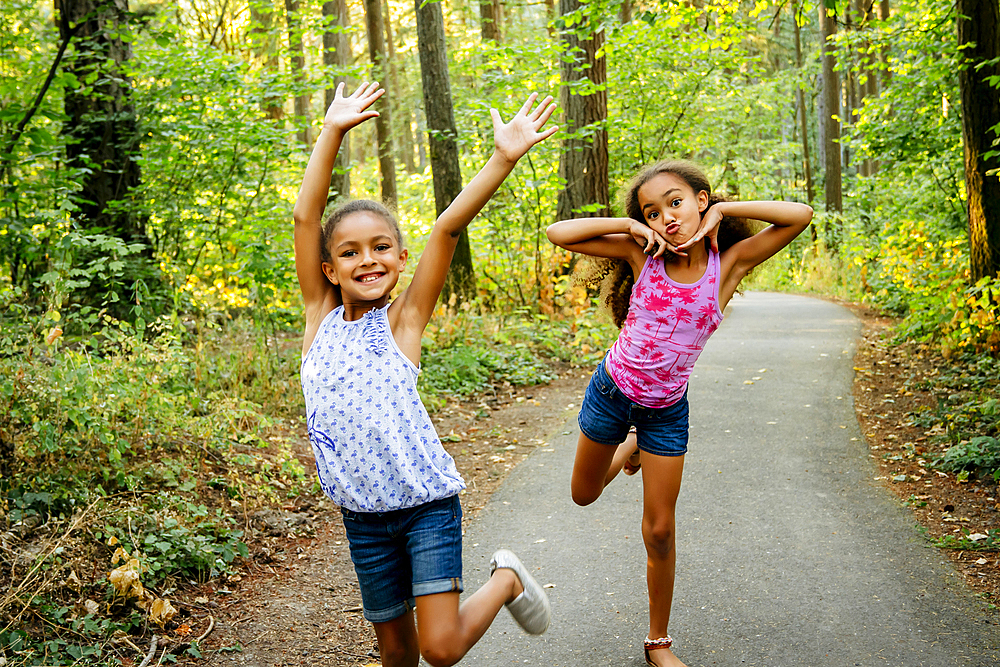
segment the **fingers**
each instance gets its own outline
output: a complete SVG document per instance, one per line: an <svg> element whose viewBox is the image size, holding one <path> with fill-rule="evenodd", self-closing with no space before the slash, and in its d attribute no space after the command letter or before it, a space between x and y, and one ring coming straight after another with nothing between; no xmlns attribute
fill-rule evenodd
<svg viewBox="0 0 1000 667"><path fill-rule="evenodd" d="M345 82L341 81L337 86L335 92L335 98L343 98L343 93L345 86Z"/></svg>
<svg viewBox="0 0 1000 667"><path fill-rule="evenodd" d="M544 132L539 135L539 142L544 140L551 136L559 130L559 126L553 126Z"/></svg>
<svg viewBox="0 0 1000 667"><path fill-rule="evenodd" d="M551 116L555 110L557 105L553 102L551 102L552 97L548 97L544 103L540 106L539 106L535 116L533 119L537 127L543 126Z"/></svg>
<svg viewBox="0 0 1000 667"><path fill-rule="evenodd" d="M538 121L545 111L549 113L544 118L548 118L555 106L552 96L547 96L535 109L530 115L529 118Z"/></svg>
<svg viewBox="0 0 1000 667"><path fill-rule="evenodd" d="M527 115L534 103L538 96L538 93L532 92L528 97L520 109L518 113L523 115Z"/></svg>

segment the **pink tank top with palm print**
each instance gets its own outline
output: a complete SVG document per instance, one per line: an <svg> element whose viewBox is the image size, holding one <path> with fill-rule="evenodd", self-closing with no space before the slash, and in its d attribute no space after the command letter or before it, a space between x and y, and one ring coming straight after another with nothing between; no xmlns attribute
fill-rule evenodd
<svg viewBox="0 0 1000 667"><path fill-rule="evenodd" d="M609 351L606 366L608 373L620 390L633 402L652 408L668 407L683 397L691 371L707 340L724 319L718 304L718 290L720 262L718 253L710 250L708 266L700 281L692 284L679 283L668 277L663 258L648 258L632 290L628 315L618 338Z"/></svg>

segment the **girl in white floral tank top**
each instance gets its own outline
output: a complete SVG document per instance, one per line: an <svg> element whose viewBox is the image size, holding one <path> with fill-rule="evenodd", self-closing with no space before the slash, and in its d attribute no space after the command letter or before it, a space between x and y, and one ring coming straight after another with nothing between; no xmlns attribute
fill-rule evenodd
<svg viewBox="0 0 1000 667"><path fill-rule="evenodd" d="M377 83L363 84L349 97L339 85L308 163L294 211L296 268L305 307L305 327L301 373L309 433L322 489L340 506L359 583L365 618L374 624L383 666L417 667L421 656L432 665L455 664L482 635L504 604L527 633L540 634L548 627L550 612L546 593L511 552L502 549L493 554L490 580L460 606L462 586L460 491L465 487L451 456L443 448L416 391L422 335L442 290L459 236L529 149L552 134L557 128L542 129L554 109L550 96L537 105L534 93L506 125L493 109L495 152L480 172L437 219L409 285L394 299L390 298L409 257L397 222L382 204L368 200L347 201L323 221L335 158L346 131L379 114L370 108L383 93Z"/></svg>
<svg viewBox="0 0 1000 667"><path fill-rule="evenodd" d="M721 321L723 311L743 278L756 266L790 243L810 222L813 210L805 204L768 201L746 202L726 201L712 194L708 180L700 170L684 161L663 161L641 171L625 190L625 218L588 218L559 221L548 228L548 239L565 249L598 258L593 274L606 282L601 288L621 333L591 379L579 414L580 434L571 484L574 501L583 506L593 502L622 468L629 474L643 468L643 537L648 557L647 578L650 602L650 624L644 647L647 665L684 665L672 652L668 630L675 571L674 518L687 446L688 414L686 391L690 371L705 342ZM771 223L755 234L749 220Z"/></svg>

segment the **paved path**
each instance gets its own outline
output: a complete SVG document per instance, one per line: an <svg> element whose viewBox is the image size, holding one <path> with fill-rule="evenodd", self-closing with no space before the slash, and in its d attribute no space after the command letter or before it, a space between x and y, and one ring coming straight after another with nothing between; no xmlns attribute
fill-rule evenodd
<svg viewBox="0 0 1000 667"><path fill-rule="evenodd" d="M878 481L854 416L852 398L852 361L859 324L850 311L823 301L795 296L757 293L735 298L724 322L698 362L690 387L692 436L678 509L678 570L671 629L678 655L689 665L983 667L1000 665L1000 630L939 553L927 547L910 516ZM574 417L563 431L519 466L470 527L465 537L465 581L472 591L486 579L490 552L501 545L515 550L549 588L555 617L548 633L539 639L522 634L505 611L461 664L475 666L523 664L582 667L643 665L641 642L648 627L639 479L620 477L595 504L583 509L571 504L569 479L577 433Z"/></svg>

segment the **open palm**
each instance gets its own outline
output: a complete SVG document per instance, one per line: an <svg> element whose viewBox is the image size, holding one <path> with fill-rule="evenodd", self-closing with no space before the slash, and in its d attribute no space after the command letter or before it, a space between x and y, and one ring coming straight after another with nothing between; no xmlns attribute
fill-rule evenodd
<svg viewBox="0 0 1000 667"><path fill-rule="evenodd" d="M555 133L559 128L556 126L540 131L552 114L556 106L552 101L553 97L547 96L538 106L533 108L535 102L538 97L538 93L532 93L509 123L504 124L497 109L490 109L494 127L495 148L500 155L511 162L517 162L531 147Z"/></svg>
<svg viewBox="0 0 1000 667"><path fill-rule="evenodd" d="M356 91L348 97L343 96L344 83L340 83L337 87L334 100L327 111L324 120L324 126L345 132L371 118L379 116L378 112L369 108L373 103L383 95L385 91L379 87L378 82L362 82Z"/></svg>

